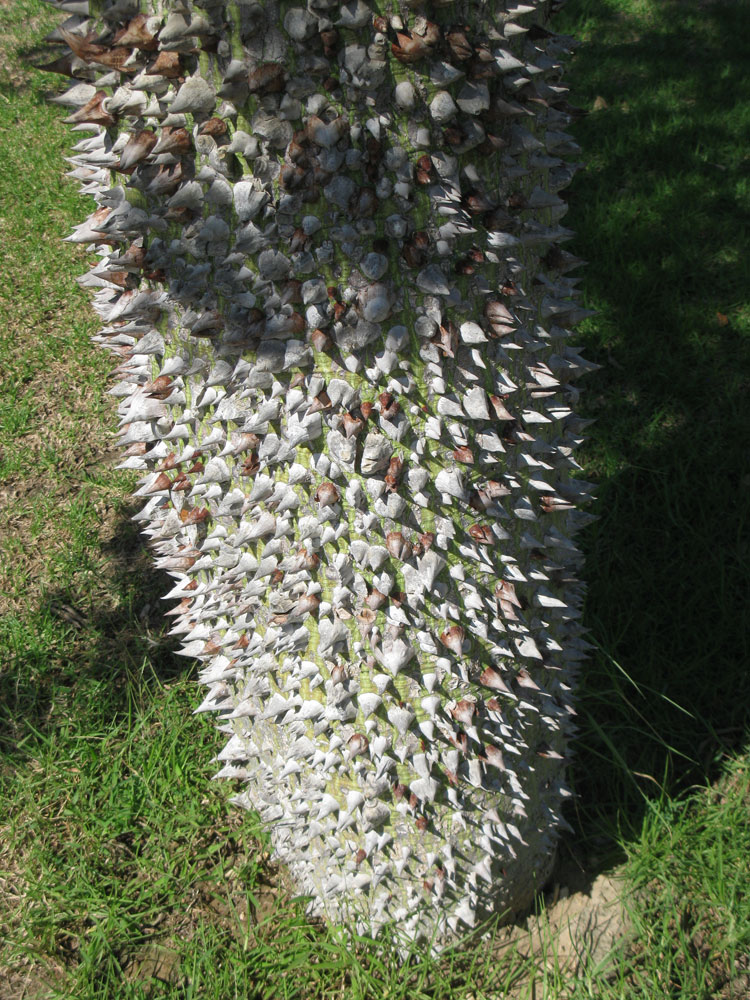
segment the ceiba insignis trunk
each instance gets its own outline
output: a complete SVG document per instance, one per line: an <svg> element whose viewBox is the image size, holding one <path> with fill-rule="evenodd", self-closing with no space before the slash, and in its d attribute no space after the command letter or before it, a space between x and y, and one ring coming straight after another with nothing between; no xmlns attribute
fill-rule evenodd
<svg viewBox="0 0 750 1000"><path fill-rule="evenodd" d="M69 17L55 35L70 51L50 67L79 79L58 100L75 108L68 120L91 133L76 146L73 174L100 206L70 239L95 246L102 261L85 277L104 325L97 339L117 355L125 466L142 471L140 523L162 567L176 577L174 619L187 656L201 659L208 693L199 710L216 711L228 736L219 774L242 782L236 802L259 812L312 910L371 933L392 920L405 934L445 943L491 913L525 906L550 873L565 795L564 762L572 730L571 690L583 652L574 505L585 495L573 456L581 426L570 408L578 395L571 382L587 367L568 341L577 308L559 195L575 169L561 157L574 151L559 60L570 44L544 27L548 3L309 0L308 6L249 0L100 0L60 0Z"/></svg>

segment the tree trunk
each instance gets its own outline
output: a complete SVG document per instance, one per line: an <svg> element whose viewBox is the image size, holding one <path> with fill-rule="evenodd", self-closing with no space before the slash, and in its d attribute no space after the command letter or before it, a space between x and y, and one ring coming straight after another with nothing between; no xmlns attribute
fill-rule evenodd
<svg viewBox="0 0 750 1000"><path fill-rule="evenodd" d="M560 158L576 149L563 130L569 118L558 62L569 43L544 28L547 2L505 7L494 2L370 5L361 0L310 0L307 7L265 2L103 0L90 21L80 0L62 0L71 17L59 31L72 54L54 65L83 80L59 99L77 108L68 120L94 131L76 147L73 172L100 207L70 238L96 247L102 261L85 278L105 326L97 338L117 355L125 466L142 471L140 522L161 566L176 578L174 619L187 656L200 658L208 693L199 710L217 711L228 739L219 775L243 782L236 802L259 812L312 911L374 933L391 920L407 935L446 942L491 913L525 907L550 872L560 823L576 670L583 653L573 505L584 494L572 453L580 439L572 381L586 367L568 341L575 305L559 195L574 169Z"/></svg>

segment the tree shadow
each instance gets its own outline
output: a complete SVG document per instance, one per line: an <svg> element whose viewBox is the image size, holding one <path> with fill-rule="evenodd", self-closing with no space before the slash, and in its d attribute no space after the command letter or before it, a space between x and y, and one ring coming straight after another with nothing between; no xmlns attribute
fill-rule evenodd
<svg viewBox="0 0 750 1000"><path fill-rule="evenodd" d="M25 622L8 617L3 626L10 668L0 672L0 747L6 760L19 762L33 754L37 739L48 740L61 728L76 727L92 731L110 729L153 694L153 690L191 675L196 668L192 661L176 656L177 640L168 635L172 620L164 615L171 605L161 599L173 585L166 573L155 570L149 553L136 525L130 520L138 505L128 500L120 511L111 536L100 544L104 570L96 585L97 599L84 601L73 580L62 580L42 591L36 608L30 610Z"/></svg>
<svg viewBox="0 0 750 1000"><path fill-rule="evenodd" d="M594 110L573 128L587 164L571 187L568 224L577 234L571 248L589 262L581 280L587 305L599 311L580 331L586 357L605 366L585 386L583 415L596 418L585 456L599 482L598 521L584 536L588 577L587 621L598 648L583 673L579 702L584 723L574 775L583 830L595 817L638 824L647 797L664 789L672 795L693 782L714 779L724 754L740 750L747 738L749 702L747 582L750 556L742 522L747 520L750 480L746 434L750 418L750 313L746 302L750 276L746 247L750 221L750 157L742 137L750 121L746 5L665 3L650 15L624 13L620 3L572 0L562 29L588 40L579 49L568 77L573 103Z"/></svg>

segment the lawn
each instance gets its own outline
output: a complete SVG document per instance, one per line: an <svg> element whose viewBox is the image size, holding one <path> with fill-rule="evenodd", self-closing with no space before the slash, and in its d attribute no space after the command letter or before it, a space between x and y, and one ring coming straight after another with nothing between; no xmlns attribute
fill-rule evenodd
<svg viewBox="0 0 750 1000"><path fill-rule="evenodd" d="M581 272L585 303L597 313L579 328L585 356L603 367L586 381L582 412L592 419L583 475L598 483L597 522L586 531L589 639L596 646L579 691L580 734L570 780L577 794L561 849L561 862L588 881L601 872L619 872L632 928L606 972L591 967L578 977L499 941L469 942L435 959L400 960L391 943L352 940L343 931L309 923L252 819L229 806L230 787L209 781L221 742L210 718L191 714L200 698L191 661L178 657L161 599L168 582L152 569L133 522L132 475L116 469L116 402L107 395L112 360L90 343L96 320L74 278L88 267L85 252L61 241L90 209L63 172L73 137L45 96L59 80L30 66L58 17L39 0L0 0L0 230L3 253L0 349L0 1000L127 998L334 998L484 1000L512 997L720 1000L750 996L750 681L747 613L750 391L750 156L747 140L750 112L746 3L655 0L571 0L556 25L582 41L569 70L572 101L586 112L573 126L584 165L569 192L573 249L589 263Z"/></svg>

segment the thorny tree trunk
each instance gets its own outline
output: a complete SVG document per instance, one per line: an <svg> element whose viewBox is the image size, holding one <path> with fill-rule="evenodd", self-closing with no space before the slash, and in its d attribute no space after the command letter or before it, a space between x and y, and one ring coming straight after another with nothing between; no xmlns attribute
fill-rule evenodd
<svg viewBox="0 0 750 1000"><path fill-rule="evenodd" d="M229 738L219 774L244 783L236 801L259 812L312 910L372 933L391 919L408 935L449 940L489 913L524 906L549 873L561 820L564 762L571 731L571 688L583 650L572 506L586 487L573 477L580 424L571 412L574 378L586 368L567 338L580 312L572 301L574 258L560 248L565 203L556 194L574 172L560 157L573 151L559 60L570 44L545 28L548 3L309 0L307 7L249 0L100 0L91 19L85 2L61 0L70 17L57 35L71 50L53 67L80 79L60 100L76 109L68 120L94 132L77 145L73 173L101 206L71 239L96 246L102 261L85 277L105 326L97 338L119 358L124 466L142 471L140 521L162 567L174 575L175 621L186 655L201 659L208 692L200 710L216 711Z"/></svg>

